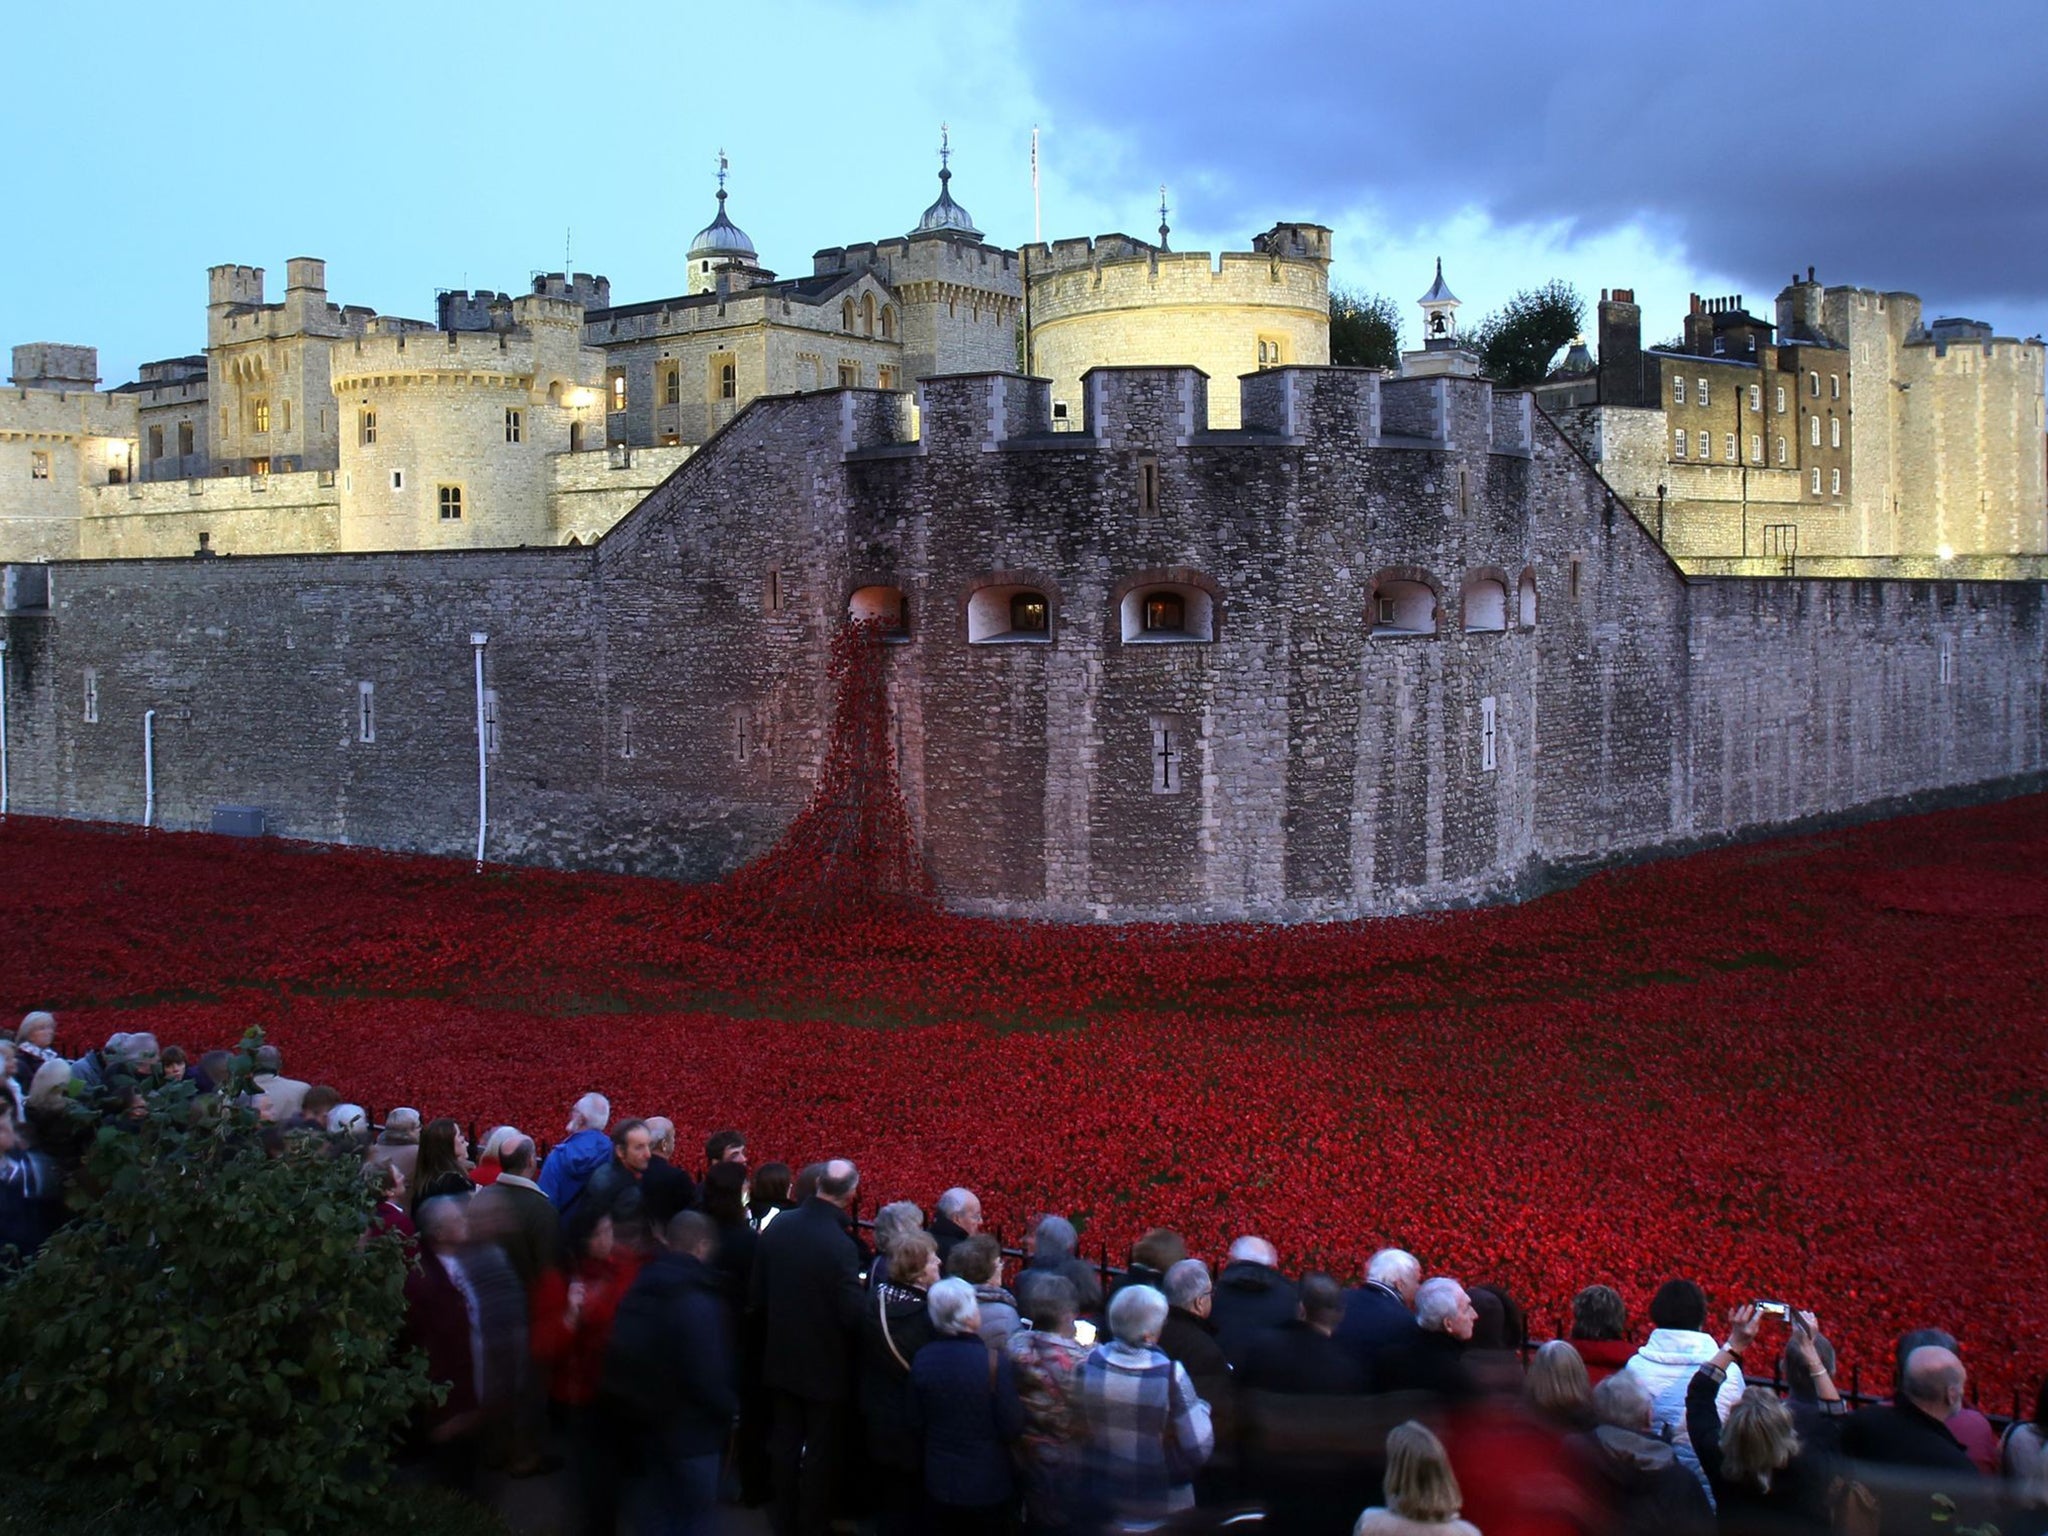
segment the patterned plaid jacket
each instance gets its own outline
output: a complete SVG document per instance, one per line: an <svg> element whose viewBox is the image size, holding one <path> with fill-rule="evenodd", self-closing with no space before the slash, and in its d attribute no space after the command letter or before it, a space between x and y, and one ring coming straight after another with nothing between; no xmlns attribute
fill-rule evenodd
<svg viewBox="0 0 2048 1536"><path fill-rule="evenodd" d="M1185 1370L1156 1349L1134 1347L1113 1341L1097 1346L1082 1364L1076 1376L1076 1397L1089 1431L1083 1454L1086 1489L1102 1515L1126 1528L1154 1523L1194 1503L1189 1480L1213 1452L1213 1436L1209 1406L1196 1392Z"/></svg>

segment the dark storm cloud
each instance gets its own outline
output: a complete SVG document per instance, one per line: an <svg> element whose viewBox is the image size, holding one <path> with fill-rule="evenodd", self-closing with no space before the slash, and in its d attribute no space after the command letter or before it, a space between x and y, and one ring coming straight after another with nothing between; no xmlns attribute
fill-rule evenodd
<svg viewBox="0 0 2048 1536"><path fill-rule="evenodd" d="M1084 124L1112 137L1105 152L1065 173L1107 199L1164 177L1203 199L1203 226L1235 227L1284 213L1332 218L1366 204L1399 226L1431 225L1470 204L1507 223L1564 221L1584 235L1635 222L1672 233L1697 268L1734 274L1769 291L1810 262L1829 280L1919 291L1936 313L1989 307L2041 318L2048 305L2048 9L2038 0L1930 5L1875 0L1675 6L1656 0L1607 5L1464 3L1380 7L1287 0L1259 5L1051 0L1033 7L1025 30L1036 89L1064 125Z"/></svg>

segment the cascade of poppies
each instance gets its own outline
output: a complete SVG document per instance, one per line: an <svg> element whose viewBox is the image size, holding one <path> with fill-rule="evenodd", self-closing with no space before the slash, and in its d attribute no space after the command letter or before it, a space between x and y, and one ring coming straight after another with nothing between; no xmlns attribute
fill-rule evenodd
<svg viewBox="0 0 2048 1536"><path fill-rule="evenodd" d="M874 621L848 622L833 639L828 674L835 687L835 705L819 777L808 805L771 849L726 881L725 893L752 922L766 911L816 918L851 917L879 905L925 905L933 894L901 793L890 719L882 628Z"/></svg>

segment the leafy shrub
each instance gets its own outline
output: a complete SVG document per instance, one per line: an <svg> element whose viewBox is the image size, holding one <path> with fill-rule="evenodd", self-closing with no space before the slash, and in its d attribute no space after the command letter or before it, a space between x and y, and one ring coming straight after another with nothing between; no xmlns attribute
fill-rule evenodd
<svg viewBox="0 0 2048 1536"><path fill-rule="evenodd" d="M321 1137L295 1133L275 1156L253 1111L176 1085L154 1094L146 1121L97 1128L77 1180L81 1211L0 1294L0 1394L13 1461L53 1478L88 1484L108 1499L125 1497L268 1530L308 1526L366 1508L384 1479L388 1448L412 1406L431 1391L417 1353L399 1359L393 1345L404 1319L404 1254L395 1239L362 1244L370 1200L354 1159L332 1157ZM246 1086L253 1035L236 1060L235 1087Z"/></svg>

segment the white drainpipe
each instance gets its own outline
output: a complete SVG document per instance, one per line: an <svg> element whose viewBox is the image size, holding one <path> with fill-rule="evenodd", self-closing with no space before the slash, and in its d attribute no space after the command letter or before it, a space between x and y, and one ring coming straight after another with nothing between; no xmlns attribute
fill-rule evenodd
<svg viewBox="0 0 2048 1536"><path fill-rule="evenodd" d="M488 820L488 763L485 707L484 658L489 636L484 632L472 632L470 639L474 656L476 729L478 777L478 820L476 868L479 873L483 868Z"/></svg>
<svg viewBox="0 0 2048 1536"><path fill-rule="evenodd" d="M145 711L143 723L145 783L145 809L142 825L146 828L152 826L156 801L153 754L155 709Z"/></svg>
<svg viewBox="0 0 2048 1536"><path fill-rule="evenodd" d="M0 818L8 813L9 801L8 778L6 660L8 641L0 636Z"/></svg>

